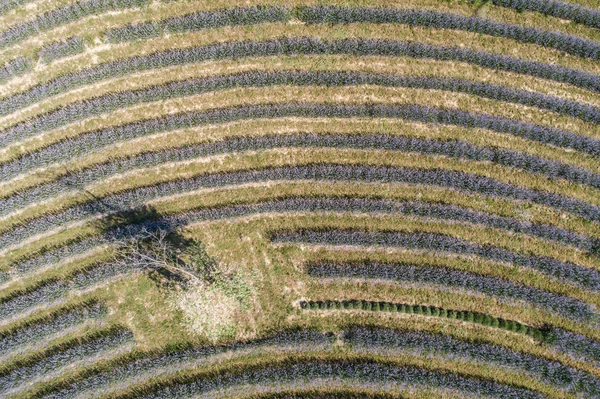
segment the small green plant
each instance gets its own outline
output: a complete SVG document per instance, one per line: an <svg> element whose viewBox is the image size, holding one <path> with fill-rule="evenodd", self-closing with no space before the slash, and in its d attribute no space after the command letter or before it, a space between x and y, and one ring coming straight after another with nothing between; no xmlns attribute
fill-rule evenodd
<svg viewBox="0 0 600 399"><path fill-rule="evenodd" d="M490 0L469 0L470 4L475 7L481 7L487 5L492 1Z"/></svg>
<svg viewBox="0 0 600 399"><path fill-rule="evenodd" d="M517 332L519 333L526 334L528 333L529 328L525 325L519 323L518 326Z"/></svg>

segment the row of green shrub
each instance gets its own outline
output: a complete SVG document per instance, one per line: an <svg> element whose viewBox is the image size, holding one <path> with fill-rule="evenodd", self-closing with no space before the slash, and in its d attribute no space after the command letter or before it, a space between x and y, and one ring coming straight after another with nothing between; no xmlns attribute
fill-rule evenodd
<svg viewBox="0 0 600 399"><path fill-rule="evenodd" d="M490 327L498 328L522 334L528 335L538 340L545 340L545 335L541 330L531 327L525 325L516 321L500 318L477 312L454 310L450 310L434 306L403 304L399 303L383 302L360 300L325 300L323 301L302 301L300 305L302 309L319 310L360 310L378 312L394 312L436 317L441 317L479 324Z"/></svg>

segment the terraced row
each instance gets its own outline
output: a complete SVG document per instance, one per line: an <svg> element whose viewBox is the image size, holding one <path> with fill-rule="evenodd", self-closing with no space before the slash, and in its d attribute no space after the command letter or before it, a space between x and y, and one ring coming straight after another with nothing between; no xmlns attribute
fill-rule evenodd
<svg viewBox="0 0 600 399"><path fill-rule="evenodd" d="M131 167L151 165L159 160L167 161L169 156L173 156L178 160L197 155L203 155L212 151L219 152L230 148L234 150L237 145L241 150L250 149L256 144L256 149L261 148L278 147L295 144L295 140L299 145L318 146L324 145L319 143L323 136L325 145L340 146L343 140L350 137L348 135L333 139L331 135L316 136L307 135L303 136L285 136L276 138L236 139L213 145L203 145L159 153L153 156L144 155L127 159L118 163L109 163L96 169L85 170L80 174L72 175L73 180L64 179L56 184L42 186L37 190L26 192L28 194L35 194L46 191L41 197L33 196L33 200L44 199L73 182L83 184L88 180L94 182L94 173L104 178L117 166ZM310 104L290 104L286 106L252 107L225 110L231 113L237 112L243 115L235 115L230 118L235 119L256 113L263 116L270 112L279 113L297 113L312 112L316 108L318 112L323 111L330 114L345 116L347 112L352 115L358 112L365 114L379 114L385 116L395 112L403 112L403 107L377 106L342 106L338 107L328 106L316 107ZM385 142L388 137L382 136L374 136L377 140L372 143L363 142L355 136L347 146L370 147L389 149L396 149L419 150L425 153L430 152L469 158L475 156L471 154L462 154L458 151L465 151L469 147L462 143L451 144L442 143L448 149L440 149L441 143L437 144L431 141L419 143L415 139L404 141L396 137L389 137L390 144ZM562 165L541 159L537 160L531 157L523 158L530 162L537 162L535 166L529 168L534 170L538 167L544 171L546 175L561 177L566 175L574 180L595 179L594 175L583 170ZM545 194L525 194L525 196L518 194L509 195L515 198L525 198L529 196L533 201L545 204L569 211L574 206L569 204L581 203L581 201L569 199L563 201L556 196ZM504 151L499 151L487 158L493 158L501 155L514 158L502 159L498 162L515 166L526 165L526 161L518 159L522 154ZM26 205L21 198L13 197L3 201L9 211L14 207ZM594 206L582 205L579 213L583 216L597 214ZM196 118L210 119L212 113L206 114L196 114ZM179 123L185 123L186 121L179 118ZM586 214L585 208L591 209ZM482 158L478 154L474 157ZM557 171L550 170L557 167ZM168 117L164 124L169 122ZM432 148L426 148L429 144ZM588 196L583 198L594 198ZM561 200L565 204L560 204Z"/></svg>
<svg viewBox="0 0 600 399"><path fill-rule="evenodd" d="M107 311L106 307L94 301L90 301L74 308L62 308L55 312L49 314L44 317L35 319L3 333L0 338L1 345L0 358L4 362L11 358L24 354L37 348L41 347L58 338L71 334L86 325L92 325L96 323L106 315Z"/></svg>
<svg viewBox="0 0 600 399"><path fill-rule="evenodd" d="M351 72L342 72L326 71L322 72L285 70L274 72L251 72L171 82L143 89L113 93L67 106L32 119L4 130L3 137L7 144L13 141L18 141L70 123L131 105L233 88L289 85L294 86L349 86L372 85L387 87L401 87L436 90L465 93L486 98L541 108L594 123L600 122L600 110L594 106L523 90L511 89L493 85L459 79L405 76ZM597 140L550 129L546 135L527 136L532 140L567 147L592 154L596 154ZM29 165L26 157L18 166L22 167L21 173L26 172L29 168L42 165ZM8 172L3 167L3 179L10 179L16 171Z"/></svg>
<svg viewBox="0 0 600 399"><path fill-rule="evenodd" d="M499 1L492 3L495 5L519 11L511 15L526 14L526 11L533 11L564 20L571 20L580 24L594 27L594 23L593 18L598 12L590 8L583 7L572 2L529 2ZM458 12L463 13L471 11L471 8L466 8L461 4L454 4L452 8L447 4L441 4L434 1L425 1L420 3L421 7L431 8L436 5L442 9L452 9ZM27 7L31 10L31 14L24 17L18 14L12 16L17 21L25 19L30 19L44 9L48 9L48 3L39 1L31 7ZM4 1L0 8L0 14L4 14L13 9L29 2L29 0L14 0L10 1ZM72 0L52 2L50 9L70 3ZM496 13L495 11L494 16L498 18L507 18L506 13ZM538 18L535 22L541 25L544 25L544 20ZM411 3L406 4L400 3L396 5L410 6ZM530 18L526 18L526 22L531 23ZM213 7L219 7L218 1ZM492 13L495 9L491 7ZM557 26L550 25L554 28Z"/></svg>
<svg viewBox="0 0 600 399"><path fill-rule="evenodd" d="M520 89L525 83L529 89L574 100L591 104L598 105L597 96L591 92L546 80L526 78L526 75L495 71L462 63L437 61L400 56L365 56L353 57L344 54L332 55L319 54L309 55L298 57L283 56L277 58L279 62L273 64L275 57L253 57L234 60L209 60L198 63L177 65L159 69L153 69L140 73L129 74L126 79L118 77L100 82L92 87L84 87L76 91L62 94L40 102L35 108L24 109L2 121L2 128L7 128L14 124L56 109L61 106L67 106L77 101L92 99L102 93L117 93L124 88L141 89L153 85L158 85L175 81L181 81L183 76L190 79L234 72L250 72L257 69L271 71L300 68L312 70L367 71L390 74L405 71L413 75L430 75L453 78L459 81L467 79L477 82L490 83ZM393 69L389 63L394 62ZM29 78L22 82L30 82Z"/></svg>
<svg viewBox="0 0 600 399"><path fill-rule="evenodd" d="M0 48L4 48L34 35L42 31L49 30L76 20L92 15L104 12L143 5L146 2L142 0L114 0L110 1L102 0L80 0L80 1L62 8L58 8L30 21L14 26L0 34Z"/></svg>
<svg viewBox="0 0 600 399"><path fill-rule="evenodd" d="M30 315L43 308L54 308L65 303L75 295L81 296L87 292L116 280L140 271L136 266L112 265L101 264L75 271L61 280L53 279L45 279L32 286L22 290L12 291L0 298L0 325L5 325Z"/></svg>
<svg viewBox="0 0 600 399"><path fill-rule="evenodd" d="M478 295L478 301L485 297L485 290L501 290L507 278L499 272L497 265L486 269L483 264L475 259L445 258L437 254L412 253L390 247L354 247L324 246L314 247L309 245L309 255L305 257L305 271L312 277L311 284L315 284L314 297L325 297L339 294L347 296L349 292L353 292L355 296L365 298L367 292L374 292L376 287L387 285L391 290L381 297L389 301L389 293L397 292L399 287L426 287L428 294L460 283L449 280L438 283L433 282L438 276L429 278L427 271L434 269L443 275L459 274L466 283L463 289L451 287L451 291L459 294L471 291L471 295L477 295L470 281L481 276L495 276L497 281L480 291L483 295ZM543 333L542 343L550 344L552 353L566 354L568 358L590 364L598 365L600 358L600 342L558 327L541 326ZM485 311L489 319L491 312L476 306L472 306L467 310L463 310L465 321L475 322L474 313ZM458 331L455 326L446 326L442 329L438 323L432 331L446 331L445 334L454 334ZM354 318L352 320L366 324L381 323L379 318ZM413 306L412 311L425 316L426 310L422 305L417 308ZM401 275L393 283L378 276ZM397 310L409 312L410 308L406 305ZM397 297L401 299L407 298L413 300L413 295ZM532 348L528 342L523 350L528 351ZM503 345L508 344L508 340L498 338ZM359 314L345 313L343 317L355 316ZM416 276L411 274L416 269L422 273ZM513 317L517 314L508 312L505 317ZM530 284L517 284L521 289ZM430 297L424 296L424 301L431 301ZM395 322L384 324L392 327ZM439 316L443 313L438 306ZM503 301L501 294L497 300ZM288 249L291 243L283 247ZM320 301L331 304L332 301ZM477 341L482 339L469 337ZM377 295L368 297L376 299ZM375 273L377 277L371 278ZM333 273L335 277L329 277Z"/></svg>
<svg viewBox="0 0 600 399"><path fill-rule="evenodd" d="M38 353L36 357L27 358L19 362L7 363L0 372L0 391L4 397L19 397L15 395L27 390L33 384L51 380L74 367L80 367L93 364L102 359L107 359L131 349L133 336L130 332L121 328L110 328L92 333L83 338L45 349L43 353Z"/></svg>
<svg viewBox="0 0 600 399"><path fill-rule="evenodd" d="M385 264L369 262L368 263L346 264L310 264L307 271L310 276L323 279L361 279L391 281L396 284L408 284L412 283L429 285L452 291L458 291L477 292L492 296L503 302L520 301L532 303L542 308L570 317L587 319L594 318L595 311L592 306L584 304L571 298L560 296L537 289L518 285L511 282L472 273L442 268L435 266L419 266L400 264ZM360 244L366 244L363 240Z"/></svg>
<svg viewBox="0 0 600 399"><path fill-rule="evenodd" d="M26 172L30 167L32 176L25 175L5 184L5 195L11 194L10 187L16 185L15 189L24 188L47 181L51 181L65 174L63 167L73 170L81 169L81 165L93 166L99 161L89 162L89 149L98 148L94 157L104 157L117 143L124 142L128 139L146 137L150 140L156 140L152 134L173 131L170 129L211 127L213 123L223 123L224 130L233 119L237 124L254 117L276 118L272 123L279 123L282 117L306 116L340 118L349 118L348 123L353 122L355 118L366 117L373 112L376 116L389 117L398 121L442 122L447 126L468 125L477 117L484 120L474 121L482 127L496 128L485 124L502 123L507 119L491 117L492 121L485 121L490 117L455 110L433 109L423 106L381 104L374 107L363 105L340 105L297 103L284 103L259 106L243 106L205 111L194 111L158 118L133 122L123 126L111 127L92 132L58 143L8 164L3 165L2 170L10 175ZM511 122L511 126L497 126L497 131L524 137L553 142L562 141L564 145L584 146L588 142L595 143L596 139L570 134L553 137L552 134L558 132L538 126L527 125L520 131L519 123ZM549 160L538 160L528 157L533 162L539 164L540 172L550 176L570 179L577 183L594 185L594 175L580 168L559 164L567 161L563 155L547 153ZM522 160L498 160L502 163L535 171ZM11 210L13 206L23 206L23 200L17 197L4 204L7 210ZM46 171L38 166L51 164L51 171L46 176ZM76 158L84 153L79 146L86 146L86 157ZM594 161L584 166L594 170ZM172 137L173 141L179 133L174 131ZM177 148L178 144L174 142L168 146ZM195 142L202 142L206 139L196 138ZM69 161L69 156L75 157L74 161ZM10 201L16 201L16 205L10 205ZM553 158L558 158L560 163L555 162ZM513 158L521 155L513 153ZM479 133L484 137L488 133Z"/></svg>
<svg viewBox="0 0 600 399"><path fill-rule="evenodd" d="M21 229L2 235L8 241L31 236L35 232L51 231L52 227L58 222L64 223L69 221L82 220L108 211L125 210L139 205L141 201L148 201L170 195L193 191L204 188L211 188L277 180L323 180L377 182L403 182L413 184L426 184L457 189L461 191L482 194L486 196L528 200L576 212L580 212L589 209L589 214L597 214L595 207L580 201L568 200L556 195L528 190L501 183L495 180L459 172L413 168L373 166L364 166L348 164L301 164L301 165L273 167L242 171L207 173L191 179L172 181L153 186L139 188L103 198L101 202L94 202L74 207L60 214L47 216L44 223L33 222ZM595 239L584 239L590 251L595 252ZM549 237L566 234L558 229ZM12 247L6 247L5 254ZM555 205L552 201L562 201Z"/></svg>
<svg viewBox="0 0 600 399"><path fill-rule="evenodd" d="M424 140L399 136L364 134L338 135L322 134L284 134L276 136L268 136L232 138L213 143L204 144L141 155L101 165L66 176L55 183L40 186L4 200L0 202L7 213L50 198L62 192L85 187L137 167L154 167L168 162L194 160L199 157L233 152L295 147L356 148L362 149L399 150L428 154L438 154L482 161L492 159L498 159L498 163L513 166L523 165L534 172L547 170L546 175L575 177L570 180L588 179L595 181L597 176L584 170L533 157L528 157L513 151L479 148L463 142ZM85 218L95 214L122 208L128 202L121 202L121 207L110 198L120 201L136 192L140 193L153 189L152 187L134 188L122 194L103 195L104 200L100 202L95 201L100 196L94 196L94 202L87 199L87 204L74 205L62 212L36 218L21 226L13 226L11 230L0 236L0 241L7 246L18 243L32 235L48 230L54 225ZM571 199L564 196L513 187L514 194L497 192L495 195L518 199L527 199L546 205L573 212L569 204L584 204L581 200ZM179 182L180 191L188 191L194 187L221 185L230 183L203 183L197 179ZM481 189L449 183L443 185L481 192ZM395 177L393 181L405 181L415 183L414 179ZM422 170L423 173L452 173L448 171ZM161 194L160 185L154 188L154 199ZM494 182L481 176L471 175L472 179ZM594 244L588 243L583 248L594 251ZM161 195L171 195L177 192L172 188ZM596 206L585 204L591 215ZM510 186L495 180L494 185ZM206 179L211 173L204 173ZM11 228L7 222L5 229ZM430 184L439 184L432 180ZM494 195L489 191L486 195Z"/></svg>
<svg viewBox="0 0 600 399"><path fill-rule="evenodd" d="M354 56L379 55L396 56L464 62L497 70L510 71L569 84L598 92L600 88L598 76L589 72L487 53L466 48L434 46L423 43L378 39L353 39L325 40L308 37L291 37L260 41L228 42L188 48L160 51L144 56L137 56L102 64L65 75L35 86L23 92L6 97L0 101L0 114L5 115L31 105L46 98L109 78L113 78L140 71L226 58L322 54L350 54Z"/></svg>
<svg viewBox="0 0 600 399"><path fill-rule="evenodd" d="M293 16L304 22L313 23L325 22L336 23L358 22L397 23L446 29L462 30L513 39L519 41L557 48L568 53L594 58L594 42L574 36L533 28L507 24L449 13L443 13L431 10L356 8L350 10L338 7L329 7L299 6L295 8L288 8L273 6L225 10L207 11L177 16L158 22L153 21L114 29L108 32L109 41L157 36L166 31L172 34L187 30L214 28L226 25L253 24L270 21L288 21ZM120 8L143 5L144 2L128 2L106 3L87 0L56 9L44 15L12 26L0 35L3 47L25 39L29 36L76 20L85 16L95 9Z"/></svg>
<svg viewBox="0 0 600 399"><path fill-rule="evenodd" d="M191 382L194 374L198 375L197 369L215 368L226 359L248 358L250 364L254 358L259 364L268 365L263 361L274 357L275 353L291 353L301 357L305 354L319 352L322 356L332 351L335 337L331 334L303 331L283 333L266 339L224 347L210 347L170 353L158 356L145 357L138 355L115 364L113 368L49 388L39 397L50 398L96 398L111 395L118 397L145 397L154 390L161 389L155 394L182 397L213 387L224 388L207 381L182 384L181 376L187 374L192 376L183 378ZM517 352L501 346L471 342L439 334L423 332L352 327L338 334L351 354L372 356L377 355L387 359L398 357L418 359L427 355L446 360L446 364L459 360L483 366L494 365L503 368L509 373L517 370L571 393L595 393L599 382L596 377L546 359ZM144 383L148 378L160 376L164 382L153 384ZM475 369L469 366L469 372Z"/></svg>

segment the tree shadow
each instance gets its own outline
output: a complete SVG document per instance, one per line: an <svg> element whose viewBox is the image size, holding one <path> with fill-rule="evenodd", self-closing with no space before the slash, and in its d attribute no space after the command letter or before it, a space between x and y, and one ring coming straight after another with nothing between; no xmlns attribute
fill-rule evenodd
<svg viewBox="0 0 600 399"><path fill-rule="evenodd" d="M118 244L118 248L114 261L133 265L147 270L152 279L163 286L180 285L188 284L193 280L211 282L218 263L214 258L207 254L205 246L199 241L186 237L182 234L176 218L161 214L155 207L148 205L144 205L131 209L121 210L111 213L95 222L95 226L101 233L103 239L107 242Z"/></svg>
<svg viewBox="0 0 600 399"><path fill-rule="evenodd" d="M196 240L185 237L177 224L177 218L169 217L160 213L155 207L146 204L133 208L118 207L111 204L103 198L97 196L80 184L69 183L67 178L67 185L87 195L97 211L108 213L93 223L94 227L100 232L101 241L116 244L118 249L113 261L117 262L136 261L136 258L131 256L133 251L137 253L137 260L143 268L148 269L152 278L162 285L179 284L188 283L190 279L201 279L211 283L218 262L207 254L205 246ZM151 257L160 257L160 262L151 262ZM72 172L65 166L65 176L69 176Z"/></svg>
<svg viewBox="0 0 600 399"><path fill-rule="evenodd" d="M95 221L93 225L100 233L101 241L117 245L117 250L112 262L137 262L140 267L148 270L151 277L162 285L179 284L185 284L194 279L211 282L218 262L207 254L205 246L196 240L185 237L182 233L177 218L161 214L155 207L146 204L133 208L128 208L116 206L103 198L97 196L80 184L69 183L67 178L67 185L88 196L92 205L98 212L107 214ZM65 176L69 176L72 172L65 166Z"/></svg>

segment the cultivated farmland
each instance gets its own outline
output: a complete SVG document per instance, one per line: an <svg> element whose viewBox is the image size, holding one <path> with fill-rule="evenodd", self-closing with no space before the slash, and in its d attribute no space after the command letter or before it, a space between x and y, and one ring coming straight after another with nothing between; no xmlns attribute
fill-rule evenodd
<svg viewBox="0 0 600 399"><path fill-rule="evenodd" d="M288 0L0 0L0 399L323 398L546 398L559 399L600 398L600 0Z"/></svg>

